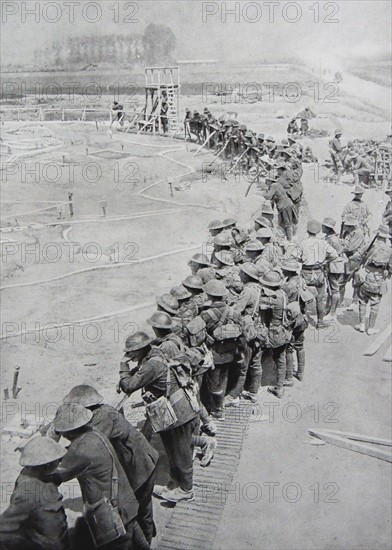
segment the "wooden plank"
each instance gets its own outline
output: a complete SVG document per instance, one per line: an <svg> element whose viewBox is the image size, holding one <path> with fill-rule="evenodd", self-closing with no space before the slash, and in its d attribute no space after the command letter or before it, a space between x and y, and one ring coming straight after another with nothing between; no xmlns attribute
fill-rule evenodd
<svg viewBox="0 0 392 550"><path fill-rule="evenodd" d="M384 356L382 360L386 362L392 362L392 344L388 349Z"/></svg>
<svg viewBox="0 0 392 550"><path fill-rule="evenodd" d="M382 346L387 339L391 336L391 329L392 325L390 323L387 328L380 334L378 336L368 347L363 354L365 356L371 356L375 354Z"/></svg>
<svg viewBox="0 0 392 550"><path fill-rule="evenodd" d="M337 446L342 448L363 454L386 461L392 463L392 453L386 451L379 448L368 445L350 440L333 434L329 434L325 432L309 430L309 433L321 439L326 442Z"/></svg>
<svg viewBox="0 0 392 550"><path fill-rule="evenodd" d="M386 439L373 437L371 436L367 436L360 434L335 430L328 430L318 429L315 433L333 434L353 440L362 442L369 443L386 446L392 446L392 441Z"/></svg>

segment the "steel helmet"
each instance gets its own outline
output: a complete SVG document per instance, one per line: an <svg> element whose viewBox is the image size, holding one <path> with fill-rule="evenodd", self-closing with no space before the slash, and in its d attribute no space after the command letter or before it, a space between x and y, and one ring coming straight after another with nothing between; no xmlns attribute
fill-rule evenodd
<svg viewBox="0 0 392 550"><path fill-rule="evenodd" d="M273 233L270 227L263 227L259 229L256 234L256 239L261 239L265 238L265 239L274 237L273 236Z"/></svg>
<svg viewBox="0 0 392 550"><path fill-rule="evenodd" d="M300 263L295 260L291 258L284 258L282 261L281 265L281 269L285 271L293 272L297 272L300 268Z"/></svg>
<svg viewBox="0 0 392 550"><path fill-rule="evenodd" d="M258 240L252 240L254 241L250 241L246 244L245 249L246 252L261 252L265 247L263 243L262 243Z"/></svg>
<svg viewBox="0 0 392 550"><path fill-rule="evenodd" d="M327 227L331 229L334 229L336 224L336 222L333 218L327 217L323 219L322 226Z"/></svg>
<svg viewBox="0 0 392 550"><path fill-rule="evenodd" d="M21 466L39 466L51 463L64 457L67 452L66 449L57 443L52 439L48 437L38 436L28 441L22 450L19 462Z"/></svg>
<svg viewBox="0 0 392 550"><path fill-rule="evenodd" d="M271 288L276 288L280 287L283 282L283 280L279 272L272 270L263 275L259 280L262 285Z"/></svg>
<svg viewBox="0 0 392 550"><path fill-rule="evenodd" d="M193 262L200 265L209 266L210 264L210 262L207 256L201 253L195 253L191 258L188 263Z"/></svg>
<svg viewBox="0 0 392 550"><path fill-rule="evenodd" d="M309 220L307 224L307 232L311 234L316 235L321 231L321 224L316 220Z"/></svg>
<svg viewBox="0 0 392 550"><path fill-rule="evenodd" d="M182 284L172 288L169 293L179 300L183 300L188 298L192 296L192 295Z"/></svg>
<svg viewBox="0 0 392 550"><path fill-rule="evenodd" d="M209 295L215 297L224 297L226 296L228 292L225 286L222 282L213 279L209 281L203 286L203 290Z"/></svg>
<svg viewBox="0 0 392 550"><path fill-rule="evenodd" d="M231 252L226 250L225 250L220 251L215 253L215 257L218 261L224 265L229 266L233 266L234 264L234 260L233 256Z"/></svg>
<svg viewBox="0 0 392 550"><path fill-rule="evenodd" d="M128 352L137 351L144 348L151 344L153 338L146 333L141 331L139 331L127 337L125 343L125 347L124 352Z"/></svg>
<svg viewBox="0 0 392 550"><path fill-rule="evenodd" d="M223 226L221 221L218 219L213 219L208 225L208 229L209 231L219 229L223 229L224 226Z"/></svg>
<svg viewBox="0 0 392 550"><path fill-rule="evenodd" d="M64 404L73 403L77 403L84 406L84 407L88 407L100 404L103 402L103 398L92 386L88 385L79 385L72 388L68 394L64 397L63 402Z"/></svg>
<svg viewBox="0 0 392 550"><path fill-rule="evenodd" d="M197 275L190 275L186 277L186 278L182 283L186 288L197 289L202 289L203 283L202 278Z"/></svg>
<svg viewBox="0 0 392 550"><path fill-rule="evenodd" d="M272 214L274 213L273 210L271 203L266 201L267 202L264 202L261 209L261 213L264 214Z"/></svg>
<svg viewBox="0 0 392 550"><path fill-rule="evenodd" d="M355 185L354 190L350 193L357 194L363 194L365 191L365 189L359 185Z"/></svg>
<svg viewBox="0 0 392 550"><path fill-rule="evenodd" d="M154 313L153 313L151 317L147 320L147 323L151 326L155 328L166 329L171 329L173 325L173 322L171 316L165 312L162 312L158 311Z"/></svg>
<svg viewBox="0 0 392 550"><path fill-rule="evenodd" d="M162 296L158 296L156 299L157 303L161 308L170 313L175 314L178 312L180 306L178 301L176 297L171 294L163 294Z"/></svg>
<svg viewBox="0 0 392 550"><path fill-rule="evenodd" d="M259 276L260 274L258 269L255 264L249 263L251 262L244 262L240 267L241 271L253 279L258 281L259 280Z"/></svg>
<svg viewBox="0 0 392 550"><path fill-rule="evenodd" d="M228 233L224 232L222 232L214 237L213 242L214 246L218 246L222 247L224 246L228 247L232 246L233 242L232 238L231 237Z"/></svg>
<svg viewBox="0 0 392 550"><path fill-rule="evenodd" d="M260 216L254 219L255 224L256 222L259 226L264 227L271 227L271 221L264 217L264 216Z"/></svg>
<svg viewBox="0 0 392 550"><path fill-rule="evenodd" d="M224 219L222 222L223 227L226 228L231 227L229 226L234 226L237 222L237 221L234 217L231 217Z"/></svg>
<svg viewBox="0 0 392 550"><path fill-rule="evenodd" d="M79 428L88 424L93 415L92 411L77 403L68 403L62 405L58 408L53 422L53 426L56 431L60 433L71 431Z"/></svg>

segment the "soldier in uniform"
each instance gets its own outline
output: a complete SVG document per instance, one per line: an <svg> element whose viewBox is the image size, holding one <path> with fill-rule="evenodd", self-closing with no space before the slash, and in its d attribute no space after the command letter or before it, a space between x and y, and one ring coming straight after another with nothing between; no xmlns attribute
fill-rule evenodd
<svg viewBox="0 0 392 550"><path fill-rule="evenodd" d="M199 253L195 253L188 262L188 264L191 269L192 274L195 275L197 274L202 280L204 285L207 281L215 278L215 271L206 255Z"/></svg>
<svg viewBox="0 0 392 550"><path fill-rule="evenodd" d="M366 247L366 241L362 230L358 226L358 221L352 215L347 215L344 220L343 225L343 233L345 236L342 242L343 247L343 251L347 258L347 261L345 265L345 285L350 280L354 278L352 300L350 304L346 309L349 311L353 311L357 306L359 301L358 298L357 287L355 283L355 273L359 267Z"/></svg>
<svg viewBox="0 0 392 550"><path fill-rule="evenodd" d="M340 139L342 135L342 131L338 129L335 131L335 135L334 139L330 143L330 149L332 158L337 171L337 172L342 173L343 171L343 160L344 154L342 145Z"/></svg>
<svg viewBox="0 0 392 550"><path fill-rule="evenodd" d="M335 321L337 317L336 312L339 303L343 303L345 291L345 258L343 252L343 246L341 241L335 231L336 222L334 219L327 217L322 221L322 232L325 236L325 241L336 250L338 257L336 260L332 260L328 265L327 274L328 284L331 303L330 312L324 319L326 321Z"/></svg>
<svg viewBox="0 0 392 550"><path fill-rule="evenodd" d="M184 122L184 126L185 140L187 140L189 136L190 141L191 139L190 122L192 117L191 110L188 108L186 108Z"/></svg>
<svg viewBox="0 0 392 550"><path fill-rule="evenodd" d="M177 418L176 422L159 433L169 458L170 464L170 480L167 486L155 486L153 494L171 502L194 499L193 482L193 438L199 426L199 411L194 408L188 399L173 370L169 366L163 352L158 348L152 345L153 339L144 332L137 332L126 339L125 349L126 359L121 361L119 387L125 394L130 395L136 391L143 388L145 392L144 398L148 400L156 400L168 393L168 398L173 408ZM137 367L132 370L128 367L131 361L137 363Z"/></svg>
<svg viewBox="0 0 392 550"><path fill-rule="evenodd" d="M179 302L179 309L177 317L181 326L182 326L194 318L198 313L198 308L195 302L192 298L192 293L186 288L182 284L171 288L170 294L174 296Z"/></svg>
<svg viewBox="0 0 392 550"><path fill-rule="evenodd" d="M392 270L392 250L388 241L389 235L388 228L382 224L377 231L377 237L372 248L368 253L365 260L364 267L358 272L359 283L358 287L359 307L359 324L354 328L361 332L365 331L366 304L370 304L370 312L367 333L372 336L380 331L375 327L379 306L383 295L387 292L386 281L391 278Z"/></svg>
<svg viewBox="0 0 392 550"><path fill-rule="evenodd" d="M209 372L209 384L212 400L212 405L211 413L218 418L224 418L224 406L228 403L225 400L229 376L229 371L235 369L239 362L243 362L243 355L241 352L241 348L239 339L241 335L241 330L236 324L228 323L227 324L219 326L213 331L214 344L212 350L214 364L215 368Z"/></svg>
<svg viewBox="0 0 392 550"><path fill-rule="evenodd" d="M365 189L359 185L355 185L353 192L354 196L353 200L348 203L344 208L342 215L343 224L348 216L354 217L357 221L365 236L369 236L369 232L368 221L371 215L368 207L362 199Z"/></svg>
<svg viewBox="0 0 392 550"><path fill-rule="evenodd" d="M353 167L354 183L358 184L362 183L368 185L370 180L371 166L368 160L364 151L361 148L355 155Z"/></svg>
<svg viewBox="0 0 392 550"><path fill-rule="evenodd" d="M282 185L276 179L271 185L265 196L266 200L271 201L275 204L278 214L278 222L280 227L284 230L287 240L291 242L293 235L293 204Z"/></svg>
<svg viewBox="0 0 392 550"><path fill-rule="evenodd" d="M164 294L156 298L157 306L157 311L162 311L167 313L173 317L177 316L179 313L180 305L177 299L171 294Z"/></svg>
<svg viewBox="0 0 392 550"><path fill-rule="evenodd" d="M216 328L227 323L231 320L231 309L226 302L228 291L224 284L220 281L214 280L210 280L204 285L203 289L208 296L208 300L200 312L200 316L205 323L208 341L211 348L214 349L214 342L213 333ZM224 420L224 413L223 409L217 408L216 403L215 396L220 394L220 390L216 388L215 380L212 368L205 373L203 382L202 393L202 400L211 416L219 420Z"/></svg>
<svg viewBox="0 0 392 550"><path fill-rule="evenodd" d="M107 518L111 526L98 524L90 525L94 530L97 541L106 540L105 549L126 549L130 547L142 550L148 550L150 547L137 521L139 504L114 449L107 437L88 425L92 418L93 413L81 405L74 403L60 405L57 411L53 424L56 433L60 434L71 442L66 455L52 475L53 481L59 485L69 480L77 478L80 486L84 505L84 516L87 521L99 506L99 502L104 498L111 502L115 501L124 529L124 534L119 535L115 527L114 518ZM108 541L108 535L112 535Z"/></svg>
<svg viewBox="0 0 392 550"><path fill-rule="evenodd" d="M271 264L264 258L263 259L262 253L264 249L264 245L258 240L254 240L256 241L251 241L247 244L246 249L246 262L254 264L257 269L259 273L259 276L264 273L268 271L272 268Z"/></svg>
<svg viewBox="0 0 392 550"><path fill-rule="evenodd" d="M112 120L111 126L113 124L114 120L117 120L120 124L122 126L124 125L125 113L123 109L123 105L121 105L116 101L114 101L112 109L112 113L116 113L117 117Z"/></svg>
<svg viewBox="0 0 392 550"><path fill-rule="evenodd" d="M310 220L307 225L308 237L300 243L302 267L302 276L309 287L314 287L317 292L316 299L317 321L317 328L324 328L327 326L324 322L324 315L325 307L324 303L325 295L325 274L324 270L329 263L338 258L338 254L334 248L323 239L317 237L321 230L321 224L315 220Z"/></svg>
<svg viewBox="0 0 392 550"><path fill-rule="evenodd" d="M9 506L1 516L0 537L0 545L3 550L71 550L68 530L67 519L62 502L62 496L51 478L52 473L66 454L66 449L48 437L37 437L28 441L22 450L19 462L23 467L17 478L11 497Z"/></svg>
<svg viewBox="0 0 392 550"><path fill-rule="evenodd" d="M203 290L203 281L201 277L197 275L189 275L182 281L182 285L193 295L191 299L196 305L199 309L206 301L207 297Z"/></svg>
<svg viewBox="0 0 392 550"><path fill-rule="evenodd" d="M211 255L211 263L213 263L215 256L218 252L230 252L233 245L233 240L229 232L225 231L213 237L213 251Z"/></svg>
<svg viewBox="0 0 392 550"><path fill-rule="evenodd" d="M268 388L268 392L279 398L283 397L284 390L283 388L287 373L286 350L292 335L292 329L284 322L287 315L287 297L284 291L280 288L284 281L282 277L278 272L271 270L259 279L262 289L260 299L260 307L262 320L267 328L268 336L264 346L272 350L272 357L275 363L277 375L276 385Z"/></svg>
<svg viewBox="0 0 392 550"><path fill-rule="evenodd" d="M240 396L254 403L257 403L257 395L261 384L262 370L261 360L262 352L260 342L256 337L245 344L244 349L244 360L238 364L238 368L239 372L235 383L226 399L225 406L234 406L238 405ZM247 262L241 265L240 276L244 286L243 291L236 302L233 307L236 315L249 315L253 317L253 322L256 323L259 316L259 306L261 290L259 283L260 272L256 265L249 262Z"/></svg>
<svg viewBox="0 0 392 550"><path fill-rule="evenodd" d="M257 231L256 235L256 239L262 243L263 249L261 254L261 258L268 262L271 266L271 268L275 268L279 265L281 257L280 252L280 248L272 241L273 237L273 231L269 228L262 227Z"/></svg>
<svg viewBox="0 0 392 550"><path fill-rule="evenodd" d="M383 213L382 221L389 229L389 238L392 245L392 186L390 185L385 191L385 193L388 197L388 202Z"/></svg>
<svg viewBox="0 0 392 550"><path fill-rule="evenodd" d="M103 397L90 385L80 385L73 387L63 400L63 404L76 403L90 409L93 415L89 423L89 427L94 427L106 436L111 443L124 470L133 491L139 504L137 519L149 545L156 534L153 518L152 493L157 472L159 454L150 444L141 432L140 432L126 420L125 416L113 407L103 403ZM155 316L165 316L165 313L154 313ZM167 314L168 320L172 319Z"/></svg>
<svg viewBox="0 0 392 550"><path fill-rule="evenodd" d="M287 128L287 133L290 135L297 135L299 130L298 128L296 119L295 118L291 120L290 121Z"/></svg>
<svg viewBox="0 0 392 550"><path fill-rule="evenodd" d="M286 279L281 288L287 294L289 309L291 304L292 330L292 335L286 350L286 378L283 384L285 386L292 386L294 375L299 381L303 380L305 365L305 353L304 344L305 334L308 324L305 314L306 301L309 301L311 294L306 285L299 275L300 269L300 263L293 259L283 259L281 266L283 275ZM297 369L294 374L294 357L296 358L297 364Z"/></svg>

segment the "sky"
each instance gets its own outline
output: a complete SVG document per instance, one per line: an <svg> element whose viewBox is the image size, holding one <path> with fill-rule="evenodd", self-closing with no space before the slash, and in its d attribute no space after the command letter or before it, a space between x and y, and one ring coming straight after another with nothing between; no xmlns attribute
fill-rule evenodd
<svg viewBox="0 0 392 550"><path fill-rule="evenodd" d="M1 0L1 31L2 61L5 64L11 61L20 63L32 61L32 49L49 47L53 41L81 35L128 34L142 33L147 25L151 22L170 26L177 38L177 45L175 54L177 59L218 59L225 62L252 62L267 58L296 56L302 58L322 56L343 57L356 55L368 58L381 55L388 56L391 50L391 2L383 0L337 0L333 2L309 0L287 1L233 1L169 0L140 0L132 2L125 0L55 0L27 1L17 0Z"/></svg>

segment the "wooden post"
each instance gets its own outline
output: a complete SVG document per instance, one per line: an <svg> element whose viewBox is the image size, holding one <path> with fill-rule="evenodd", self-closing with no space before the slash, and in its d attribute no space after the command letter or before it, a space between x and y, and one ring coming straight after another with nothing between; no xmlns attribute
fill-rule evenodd
<svg viewBox="0 0 392 550"><path fill-rule="evenodd" d="M65 110L66 109L62 108L62 121L65 121Z"/></svg>
<svg viewBox="0 0 392 550"><path fill-rule="evenodd" d="M70 213L70 217L72 217L74 216L73 203L72 198L73 200L73 193L69 192L68 195L69 205Z"/></svg>
<svg viewBox="0 0 392 550"><path fill-rule="evenodd" d="M107 217L106 216L107 200L101 200L99 203L99 204L102 209L103 213L103 217Z"/></svg>
<svg viewBox="0 0 392 550"><path fill-rule="evenodd" d="M18 366L16 366L14 370L13 382L12 391L12 395L14 399L16 399L18 394L21 389L22 388L18 388L18 379L20 371L20 367Z"/></svg>

